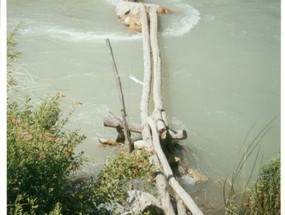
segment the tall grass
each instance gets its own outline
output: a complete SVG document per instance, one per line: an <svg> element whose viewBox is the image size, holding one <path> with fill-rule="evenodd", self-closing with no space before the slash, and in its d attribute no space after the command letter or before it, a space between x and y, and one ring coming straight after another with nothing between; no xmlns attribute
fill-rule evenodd
<svg viewBox="0 0 285 215"><path fill-rule="evenodd" d="M255 191L260 193L260 187L266 187L263 189L275 190L277 185L273 188L266 188L273 185L269 183L265 184L264 182L269 180L272 175L268 178L266 180L262 179L262 186L259 180L263 174L264 170L261 168L260 174L254 188L250 187L250 183L252 179L254 171L256 170L260 156L261 142L263 138L269 131L273 122L277 117L276 115L272 120L268 122L265 126L254 138L249 145L245 150L237 166L230 179L227 176L224 182L223 189L223 193L225 208L225 215L246 214L269 214L267 213L256 213L254 212L257 206L261 204L261 200L260 195L254 195ZM252 168L246 171L249 171L249 175L246 180L245 177L246 168L249 158L251 158L256 151L256 154L254 159ZM269 196L272 198L280 198L280 194L276 193L277 197L272 197L272 191ZM245 140L246 140L253 127L252 127L246 136ZM279 180L274 179L276 185ZM267 172L275 170L271 168ZM278 163L274 162L275 166Z"/></svg>

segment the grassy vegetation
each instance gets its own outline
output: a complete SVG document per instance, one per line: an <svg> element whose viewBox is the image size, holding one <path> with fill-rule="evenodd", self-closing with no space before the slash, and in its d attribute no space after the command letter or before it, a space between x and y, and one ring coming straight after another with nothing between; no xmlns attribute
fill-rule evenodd
<svg viewBox="0 0 285 215"><path fill-rule="evenodd" d="M280 175L280 156L276 157L272 158L272 160L261 168L258 178L253 186L248 186L246 190L237 194L233 191L234 189L231 185L231 191L225 203L226 207L226 214L231 215L245 214L252 215L280 215L280 182L281 184Z"/></svg>
<svg viewBox="0 0 285 215"><path fill-rule="evenodd" d="M280 155L275 157L267 164L261 167L258 177L255 183L251 185L250 181L252 180L252 175L256 167L259 156L260 145L261 141L264 136L270 129L270 125L275 118L274 118L260 131L247 148L244 153L239 163L230 180L228 178L225 180L223 192L224 193L225 213L227 215L240 215L238 214L261 215L265 214L272 215L276 215L280 214ZM252 153L257 150L257 154L255 158L254 164L250 172L248 180L246 181L242 178L243 172L247 162L247 160L254 154Z"/></svg>

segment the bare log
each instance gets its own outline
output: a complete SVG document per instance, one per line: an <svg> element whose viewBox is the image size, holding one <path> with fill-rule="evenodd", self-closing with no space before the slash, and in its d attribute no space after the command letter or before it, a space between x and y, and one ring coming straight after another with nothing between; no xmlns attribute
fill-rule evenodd
<svg viewBox="0 0 285 215"><path fill-rule="evenodd" d="M157 29L158 21L157 15L168 11L160 8L160 6L147 4L126 2L121 2L117 7L117 14L124 23L130 27L132 27L136 30L142 31L143 41L144 63L144 84L140 106L141 116L141 124L131 123L114 116L112 119L104 119L104 125L107 126L114 127L119 131L121 131L122 127L142 133L143 141L138 141L138 148L145 143L150 149L154 149L156 153L149 158L156 165L156 186L160 195L163 208L166 214L171 215L175 215L170 199L167 181L170 185L177 195L177 204L180 209L180 213L184 214L185 212L182 201L194 215L202 215L202 213L193 200L181 186L175 178L169 164L161 147L160 138L166 138L170 136L174 139L179 138L184 139L188 136L185 130L177 131L170 130L165 110L164 111L163 102L161 92L162 85L161 62L157 36ZM153 70L153 76L154 80L153 87L153 93L154 109L152 113L152 118L150 118L149 107L149 102L151 89L151 70Z"/></svg>
<svg viewBox="0 0 285 215"><path fill-rule="evenodd" d="M184 203L191 212L194 215L203 215L203 214L189 194L184 190L175 178L173 174L172 170L169 164L161 147L159 138L158 137L158 132L154 121L150 118L148 118L148 122L151 128L153 140L153 143L155 151L163 168L164 173L167 178L170 185L176 193L183 201Z"/></svg>
<svg viewBox="0 0 285 215"><path fill-rule="evenodd" d="M187 138L187 134L186 130L182 129L183 130L176 130L168 129L168 131L170 135L173 140L182 140Z"/></svg>
<svg viewBox="0 0 285 215"><path fill-rule="evenodd" d="M153 73L154 77L153 90L153 95L154 105L155 110L162 110L163 108L163 104L161 94L161 88L162 84L161 77L161 62L159 49L157 37L157 28L158 23L157 18L157 13L155 8L150 8L149 14L150 22L150 41L153 59Z"/></svg>
<svg viewBox="0 0 285 215"><path fill-rule="evenodd" d="M140 14L140 18L142 27L143 42L144 64L144 86L142 91L142 95L140 104L141 122L143 127L142 130L142 136L144 141L147 146L147 147L152 148L151 136L149 128L146 120L149 115L149 104L150 96L151 74L151 56L150 43L149 30L147 14L145 8L145 7L141 2L139 5Z"/></svg>
<svg viewBox="0 0 285 215"><path fill-rule="evenodd" d="M149 117L149 105L151 86L151 67L152 69L151 58L150 37L149 32L148 17L144 5L140 3L140 13L142 29L143 39L144 66L144 84L140 106L141 116L141 121L143 126L142 133L142 137L146 144L153 148L153 145L151 139L151 134L150 129L147 122L147 118ZM167 182L165 176L158 173L155 178L156 182L156 185L162 206L162 207L167 215L175 215L174 211L167 188ZM157 171L157 173L161 172L161 167L160 167L158 159L156 155L150 157L151 162L155 164Z"/></svg>
<svg viewBox="0 0 285 215"><path fill-rule="evenodd" d="M162 207L167 215L175 215L175 213L172 205L170 196L168 190L168 183L165 176L162 172L162 171L159 160L156 154L155 154L150 157L151 162L155 165L156 171L156 176L155 178L156 186L158 193L159 194Z"/></svg>
<svg viewBox="0 0 285 215"><path fill-rule="evenodd" d="M103 119L103 123L105 127L109 127L119 129L117 128L123 129L123 123L122 119L110 113L111 114ZM173 140L182 140L187 138L187 132L184 130L176 130L168 129L167 131ZM146 136L150 136L150 132L149 135L144 135L143 132L144 126L141 124L131 122L127 122L129 131L137 133L141 133L143 138ZM146 124L146 128L149 129L148 124ZM151 146L152 148L152 144L151 142Z"/></svg>
<svg viewBox="0 0 285 215"><path fill-rule="evenodd" d="M121 118L110 116L103 118L103 125L106 127L119 128L123 129L123 122ZM143 128L143 126L142 125L137 123L127 122L129 131L137 133L141 133ZM176 133L175 135L177 136Z"/></svg>
<svg viewBox="0 0 285 215"><path fill-rule="evenodd" d="M165 119L166 121L166 117L162 118L162 110L164 113L163 103L161 93L162 82L161 67L161 62L159 49L157 37L157 28L158 23L157 16L157 10L154 8L150 8L149 12L150 26L150 41L153 59L153 77L154 75L153 91L154 109L153 114L156 121L157 128L161 138L166 138L167 136L165 132L166 132L167 128L166 124L168 124L168 122L164 122Z"/></svg>
<svg viewBox="0 0 285 215"><path fill-rule="evenodd" d="M183 202L177 194L175 195L177 206L177 211L178 215L187 215L187 211L185 206Z"/></svg>

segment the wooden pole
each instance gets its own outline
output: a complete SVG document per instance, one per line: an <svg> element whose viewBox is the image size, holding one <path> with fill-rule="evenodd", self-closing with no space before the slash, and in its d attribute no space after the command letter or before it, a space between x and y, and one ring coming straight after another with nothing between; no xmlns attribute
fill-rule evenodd
<svg viewBox="0 0 285 215"><path fill-rule="evenodd" d="M122 114L123 123L124 127L125 141L128 145L128 150L130 154L133 151L134 147L134 146L130 138L130 135L128 127L126 110L125 105L121 82L114 57L113 51L109 39L106 39L106 43L108 48L109 48L109 53L111 58L113 69L118 88L119 88L119 95L122 106L121 112Z"/></svg>
<svg viewBox="0 0 285 215"><path fill-rule="evenodd" d="M142 132L142 136L146 146L149 148L152 148L151 136L148 124L147 123L147 118L149 115L149 104L151 88L150 89L151 83L151 58L150 41L148 19L145 7L141 2L139 5L140 12L140 16L142 31L143 40L144 70L144 86L142 91L142 95L140 105L141 122L143 127Z"/></svg>
<svg viewBox="0 0 285 215"><path fill-rule="evenodd" d="M132 3L132 6L136 8L132 10L127 8L117 8L117 12L121 12L125 15L130 13L136 15L137 15L139 11L143 41L144 63L144 86L140 106L142 126L142 134L144 142L152 149L156 152L150 158L156 166L156 186L160 195L163 209L167 215L175 215L171 202L167 186L167 181L177 195L177 205L179 208L180 214L186 214L183 202L193 215L204 215L188 193L183 189L174 176L171 168L161 146L160 139L166 134L170 134L170 136L180 136L187 137L186 131L177 132L169 129L166 114L163 105L161 93L162 83L161 66L161 62L157 36L157 28L158 22L157 14L159 13L157 7L147 6L140 4ZM152 113L152 117L149 116L149 99L151 91L151 70L153 70L153 93L154 109ZM113 62L114 73L117 70L110 44L109 43L110 52ZM123 108L124 112L123 115L126 116L125 111L121 87L120 85ZM121 124L118 120L114 124L118 129ZM129 127L126 121L123 116L124 127ZM139 126L133 129L139 130Z"/></svg>
<svg viewBox="0 0 285 215"><path fill-rule="evenodd" d="M150 24L150 41L153 59L153 74L154 76L153 91L154 109L153 114L155 118L157 128L159 133L162 138L166 138L166 135L168 124L164 108L163 109L163 104L161 92L162 84L162 79L161 62L160 53L159 49L157 36L158 22L157 12L155 8L150 8L149 12Z"/></svg>
<svg viewBox="0 0 285 215"><path fill-rule="evenodd" d="M170 185L176 193L182 200L187 207L191 212L194 215L203 215L203 214L192 198L190 196L182 187L179 183L174 176L173 172L169 164L161 147L160 141L158 137L159 135L154 121L152 118L148 118L147 120L151 128L154 148L156 152L160 162L163 168L164 173Z"/></svg>
<svg viewBox="0 0 285 215"><path fill-rule="evenodd" d="M106 127L110 127L118 129L123 129L124 127L122 118L116 116L111 113L110 112L109 116L105 117L103 121L103 125ZM148 130L148 126L147 124L145 125L132 122L128 122L128 127L129 131L142 134L142 137L146 136L150 136L150 132L149 135L146 135L143 130L147 127ZM187 134L185 130L176 130L168 129L168 132L171 137L172 140L182 140L187 138ZM152 144L148 145L146 144L147 147L152 147Z"/></svg>
<svg viewBox="0 0 285 215"><path fill-rule="evenodd" d="M141 115L141 119L143 127L142 134L143 139L146 145L153 148L153 144L151 139L151 135L149 126L147 122L147 118L149 117L149 104L151 88L151 70L152 68L151 59L150 36L147 12L144 5L140 2L140 16L142 29L143 41L144 65L144 86L142 92L142 96L140 105ZM167 182L165 176L162 174L158 174L161 172L161 168L159 164L159 161L156 155L150 157L151 161L153 162L156 167L158 173L155 178L156 184L163 210L164 210L166 215L175 215L175 213L171 201L167 186Z"/></svg>

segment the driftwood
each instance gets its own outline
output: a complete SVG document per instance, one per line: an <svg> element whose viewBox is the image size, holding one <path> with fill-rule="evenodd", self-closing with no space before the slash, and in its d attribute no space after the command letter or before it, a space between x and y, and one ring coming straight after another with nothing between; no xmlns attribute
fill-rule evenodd
<svg viewBox="0 0 285 215"><path fill-rule="evenodd" d="M175 178L171 168L169 164L161 147L160 141L158 137L158 133L154 120L150 118L148 118L148 122L151 128L153 140L153 143L155 151L163 168L164 173L170 185L176 193L182 200L187 207L191 212L194 215L203 215L203 214L194 201L187 192L183 189L179 183Z"/></svg>
<svg viewBox="0 0 285 215"><path fill-rule="evenodd" d="M143 78L144 86L142 91L142 95L140 105L140 110L142 129L142 136L147 146L148 147L150 148L154 147L152 146L150 130L147 123L147 118L149 115L149 104L150 96L151 74L151 59L150 40L148 23L148 19L145 7L143 4L139 4L139 12L141 22L142 30L143 41L144 71L144 80Z"/></svg>
<svg viewBox="0 0 285 215"><path fill-rule="evenodd" d="M186 214L185 205L193 215L201 215L203 214L191 197L181 186L176 179L161 146L161 140L166 143L175 139L184 139L188 136L185 130L178 131L174 131L170 129L163 103L161 92L162 84L162 77L160 53L157 37L157 33L158 19L157 15L170 10L163 10L162 7L155 5L130 2L120 2L117 7L117 14L124 23L129 26L133 25L135 28L139 27L142 32L143 42L144 66L144 85L140 104L141 124L132 123L124 119L124 113L122 119L113 115L113 116L104 119L104 125L110 127L116 128L119 134L124 130L125 134L127 135L125 127L132 131L142 134L143 141L137 141L137 147L139 148L144 145L155 153L150 157L151 162L156 166L156 184L162 207L166 215L175 215L168 190L169 185L174 191L178 209L180 214ZM153 77L153 84L152 88L153 92L154 109L150 114L149 103L150 98L152 77Z"/></svg>
<svg viewBox="0 0 285 215"><path fill-rule="evenodd" d="M150 38L149 31L150 33L148 22L148 18L145 7L141 2L140 7L140 14L142 26L143 41L144 63L144 84L140 106L141 116L142 126L143 124L142 136L147 145L153 148L153 144L151 140L151 136L150 129L147 122L147 118L149 117L149 102L150 98L151 80L151 55ZM175 215L175 214L168 191L167 186L167 182L164 176L160 174L161 170L160 164L156 155L150 157L151 162L155 164L156 170L156 178L155 176L156 186L160 199L162 207L167 215Z"/></svg>
<svg viewBox="0 0 285 215"><path fill-rule="evenodd" d="M163 106L161 91L162 84L161 77L161 62L157 38L157 12L155 8L150 8L149 12L150 26L150 40L151 48L153 59L153 74L154 78L153 91L154 107L153 116L154 120L148 116L147 121L151 129L152 137L152 141L154 149L159 159L161 165L163 169L164 174L167 180L173 189L179 197L191 212L192 214L197 215L201 215L203 214L190 196L181 186L175 178L173 174L172 170L163 151L161 147L160 141L160 137L164 137L162 135L168 128L168 124L166 115ZM181 201L179 207L183 207Z"/></svg>
<svg viewBox="0 0 285 215"><path fill-rule="evenodd" d="M110 127L118 129L123 129L123 123L122 119L110 113L109 116L104 118L103 121L103 125L106 127ZM129 131L137 133L142 133L142 136L146 136L144 135L143 134L143 129L148 126L147 125L146 122L142 120L142 124L135 123L131 122L127 122ZM184 130L176 130L168 129L167 131L170 136L172 140L182 140L187 138L187 132ZM145 114L142 112L141 110L141 114ZM143 124L145 125L147 126L143 126ZM141 117L142 118L145 116Z"/></svg>
<svg viewBox="0 0 285 215"><path fill-rule="evenodd" d="M177 211L178 215L187 215L187 212L186 207L183 202L181 198L176 194L175 197L177 205Z"/></svg>
<svg viewBox="0 0 285 215"><path fill-rule="evenodd" d="M108 117L105 117L103 120L103 125L106 127L119 128L123 129L123 123L122 119L116 116L110 112ZM144 127L140 124L131 122L127 122L129 131L137 133L141 133L143 128Z"/></svg>

